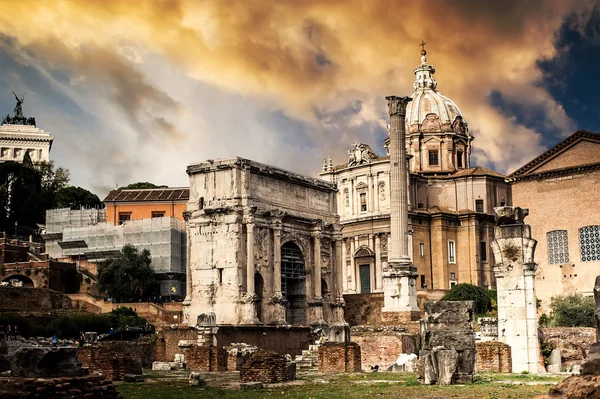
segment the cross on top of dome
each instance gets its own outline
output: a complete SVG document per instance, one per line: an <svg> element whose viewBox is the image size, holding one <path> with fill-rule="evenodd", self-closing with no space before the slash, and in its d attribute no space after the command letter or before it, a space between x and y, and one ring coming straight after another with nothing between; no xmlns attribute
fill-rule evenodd
<svg viewBox="0 0 600 399"><path fill-rule="evenodd" d="M427 63L426 55L427 53L424 47L426 44L423 40L420 45L422 47L421 54L421 63L414 71L415 76L416 74L416 79L412 87L416 90L421 88L423 89L427 88L430 89L435 90L437 86L437 83L433 77L433 75L435 72L435 68Z"/></svg>

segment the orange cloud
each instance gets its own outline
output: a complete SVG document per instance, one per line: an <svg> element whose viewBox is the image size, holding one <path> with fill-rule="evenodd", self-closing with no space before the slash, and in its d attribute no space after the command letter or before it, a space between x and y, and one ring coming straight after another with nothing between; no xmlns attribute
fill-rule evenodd
<svg viewBox="0 0 600 399"><path fill-rule="evenodd" d="M524 106L544 109L548 125L569 134L576 125L543 87L537 85L541 77L535 61L554 54L553 36L568 14L590 8L590 3L579 1L499 1L495 2L387 1L202 1L77 1L45 2L0 2L0 32L17 40L22 48L76 75L82 72L103 82L109 97L138 116L149 107L193 108L193 104L180 104L147 82L135 66L149 54L156 54L168 60L193 79L207 82L230 92L256 97L314 126L313 140L327 151L343 157L339 139L323 133L327 128L315 114L315 109L333 112L358 99L364 105L349 123L359 125L362 120L385 124L383 96L391 94L406 95L412 92L413 70L419 59L419 41L427 41L428 59L437 69L438 89L459 106L475 135L479 161L499 164L505 172L515 168L542 151L541 133L517 123L516 119L504 116L488 104L488 96L493 89ZM176 123L169 129L177 131Z"/></svg>

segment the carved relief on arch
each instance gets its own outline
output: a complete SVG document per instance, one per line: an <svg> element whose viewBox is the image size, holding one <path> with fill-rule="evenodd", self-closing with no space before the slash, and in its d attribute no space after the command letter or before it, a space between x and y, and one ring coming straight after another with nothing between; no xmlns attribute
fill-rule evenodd
<svg viewBox="0 0 600 399"><path fill-rule="evenodd" d="M294 242L299 247L303 254L305 260L310 258L310 248L309 237L295 233L283 231L281 238L281 246L287 242Z"/></svg>
<svg viewBox="0 0 600 399"><path fill-rule="evenodd" d="M421 129L422 132L441 132L441 123L438 115L434 113L429 113L431 114L427 114L422 124Z"/></svg>
<svg viewBox="0 0 600 399"><path fill-rule="evenodd" d="M264 259L268 259L268 246L269 232L268 228L262 227L258 227L254 229L255 249L255 259L257 260Z"/></svg>

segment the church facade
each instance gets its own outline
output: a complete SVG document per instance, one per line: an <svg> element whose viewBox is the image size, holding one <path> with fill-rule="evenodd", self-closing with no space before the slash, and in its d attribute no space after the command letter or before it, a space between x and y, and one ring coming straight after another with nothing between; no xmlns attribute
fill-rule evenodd
<svg viewBox="0 0 600 399"><path fill-rule="evenodd" d="M457 105L437 91L437 83L433 76L435 69L426 62L426 53L423 49L421 63L414 71L416 77L412 99L406 109L406 147L408 156L409 186L409 242L411 259L418 272L417 285L419 289L449 289L456 283L467 283L489 287L494 287L493 260L489 245L493 239L494 224L493 207L511 205L511 188L503 175L482 167L471 167L470 157L473 139L465 119ZM342 227L342 258L343 289L345 294L383 292L382 272L388 261L388 243L390 239L390 163L388 155L379 157L365 144L356 142L348 152L349 158L346 164L335 166L325 160L320 176L337 186L337 209ZM389 137L386 141L386 151L389 143Z"/></svg>

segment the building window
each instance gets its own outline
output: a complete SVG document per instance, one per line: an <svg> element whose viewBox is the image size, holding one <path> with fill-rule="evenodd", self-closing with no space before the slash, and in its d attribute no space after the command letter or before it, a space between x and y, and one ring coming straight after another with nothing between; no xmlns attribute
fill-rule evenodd
<svg viewBox="0 0 600 399"><path fill-rule="evenodd" d="M420 243L419 246L419 251L420 257L424 257L424 243Z"/></svg>
<svg viewBox="0 0 600 399"><path fill-rule="evenodd" d="M457 154L457 167L459 168L463 168L463 153L462 151L458 151Z"/></svg>
<svg viewBox="0 0 600 399"><path fill-rule="evenodd" d="M165 213L164 211L152 211L151 217L154 218L160 218L164 217Z"/></svg>
<svg viewBox="0 0 600 399"><path fill-rule="evenodd" d="M484 211L484 201L481 199L477 199L475 202L476 208L476 212L480 212L483 213Z"/></svg>
<svg viewBox="0 0 600 399"><path fill-rule="evenodd" d="M455 272L451 272L450 275L450 279L455 281L456 279Z"/></svg>
<svg viewBox="0 0 600 399"><path fill-rule="evenodd" d="M503 207L507 204L503 201L500 202L500 207Z"/></svg>
<svg viewBox="0 0 600 399"><path fill-rule="evenodd" d="M555 230L547 233L548 259L548 264L563 264L569 262L568 245L568 235L566 230Z"/></svg>
<svg viewBox="0 0 600 399"><path fill-rule="evenodd" d="M120 225L124 223L126 221L130 221L131 219L131 212L119 212L119 216L118 214L119 220L118 218L119 223L118 224Z"/></svg>
<svg viewBox="0 0 600 399"><path fill-rule="evenodd" d="M204 197L200 197L199 202L199 209L203 209L204 207Z"/></svg>
<svg viewBox="0 0 600 399"><path fill-rule="evenodd" d="M360 196L360 206L361 212L363 212L367 211L367 202L366 193L361 193Z"/></svg>
<svg viewBox="0 0 600 399"><path fill-rule="evenodd" d="M421 287L422 289L426 289L427 287L425 277L425 275L421 275L420 277Z"/></svg>
<svg viewBox="0 0 600 399"><path fill-rule="evenodd" d="M582 227L579 231L581 258L582 261L596 261L600 260L600 225L596 225L594 226L590 226Z"/></svg>
<svg viewBox="0 0 600 399"><path fill-rule="evenodd" d="M223 281L223 268L219 268L217 269L218 273L218 277L219 285L222 285Z"/></svg>
<svg viewBox="0 0 600 399"><path fill-rule="evenodd" d="M455 246L455 242L453 241L448 241L448 257L449 263L454 264L456 263L456 257Z"/></svg>
<svg viewBox="0 0 600 399"><path fill-rule="evenodd" d="M486 262L487 260L487 246L486 242L483 241L481 242L480 243L481 261Z"/></svg>
<svg viewBox="0 0 600 399"><path fill-rule="evenodd" d="M439 164L438 155L438 150L429 150L429 165L432 166L436 166Z"/></svg>

